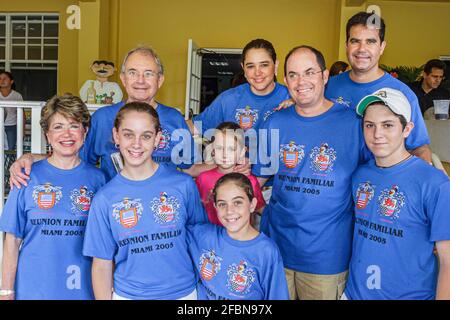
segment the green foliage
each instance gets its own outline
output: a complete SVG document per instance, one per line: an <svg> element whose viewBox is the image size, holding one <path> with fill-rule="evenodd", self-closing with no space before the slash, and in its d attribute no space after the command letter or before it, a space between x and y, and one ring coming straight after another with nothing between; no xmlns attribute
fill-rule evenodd
<svg viewBox="0 0 450 320"><path fill-rule="evenodd" d="M391 67L384 65L380 65L381 68L395 77L401 81L407 84L409 84L413 82L418 80L420 77L424 66L419 67L411 66L399 66Z"/></svg>

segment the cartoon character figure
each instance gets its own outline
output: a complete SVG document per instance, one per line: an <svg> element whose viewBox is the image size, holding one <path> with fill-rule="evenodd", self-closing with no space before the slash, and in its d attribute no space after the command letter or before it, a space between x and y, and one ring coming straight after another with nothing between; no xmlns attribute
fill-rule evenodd
<svg viewBox="0 0 450 320"><path fill-rule="evenodd" d="M302 145L297 145L294 141L290 141L289 144L281 144L280 149L280 160L285 164L286 168L292 169L296 167L301 161L304 157L304 146Z"/></svg>
<svg viewBox="0 0 450 320"><path fill-rule="evenodd" d="M143 206L140 199L132 199L125 197L122 201L115 204L113 204L113 218L125 228L132 228L136 226L142 215L143 211Z"/></svg>
<svg viewBox="0 0 450 320"><path fill-rule="evenodd" d="M247 106L243 109L238 109L236 110L235 119L239 124L242 129L245 130L252 128L255 123L257 122L258 118L258 110L254 110L249 106Z"/></svg>
<svg viewBox="0 0 450 320"><path fill-rule="evenodd" d="M169 197L166 192L162 191L160 194L159 198L155 198L151 201L150 206L152 211L154 215L155 221L160 224L174 223L178 221L179 215L179 210L180 206L179 201L176 197L172 196Z"/></svg>
<svg viewBox="0 0 450 320"><path fill-rule="evenodd" d="M405 197L403 193L399 191L399 187L397 185L393 185L390 189L386 189L382 191L378 199L379 205L379 212L383 217L387 217L391 219L391 220L395 220L399 218L400 209L404 206L405 202Z"/></svg>
<svg viewBox="0 0 450 320"><path fill-rule="evenodd" d="M333 164L336 159L336 151L327 144L329 143L321 143L320 147L316 147L312 149L310 156L311 162L311 169L319 173L327 173L332 171Z"/></svg>
<svg viewBox="0 0 450 320"><path fill-rule="evenodd" d="M243 260L237 265L233 264L228 267L227 274L228 279L227 280L227 286L230 291L236 293L244 295L250 291L251 286L256 279L256 274L253 269L248 267L248 263Z"/></svg>
<svg viewBox="0 0 450 320"><path fill-rule="evenodd" d="M361 183L359 185L356 194L356 207L359 209L365 209L369 201L373 198L374 194L374 187L368 180L367 182Z"/></svg>
<svg viewBox="0 0 450 320"><path fill-rule="evenodd" d="M200 275L204 280L209 281L220 271L222 258L216 255L215 251L212 249L208 251L204 250L203 249L204 253L201 255L199 265L200 271Z"/></svg>
<svg viewBox="0 0 450 320"><path fill-rule="evenodd" d="M38 185L34 187L32 195L33 199L39 208L45 210L53 208L62 198L62 190L61 192L62 187L54 186L48 182L42 185Z"/></svg>
<svg viewBox="0 0 450 320"><path fill-rule="evenodd" d="M117 103L122 100L123 94L119 85L115 82L107 81L114 73L116 69L113 62L102 60L95 60L90 67L91 71L95 74L96 78L95 80L87 80L80 89L80 97L84 102L94 104L108 104Z"/></svg>
<svg viewBox="0 0 450 320"><path fill-rule="evenodd" d="M76 188L72 191L70 196L72 203L72 212L75 214L79 213L82 215L86 215L90 208L91 202L92 199L94 194L93 192L88 190L89 189L85 186L81 186L78 191Z"/></svg>

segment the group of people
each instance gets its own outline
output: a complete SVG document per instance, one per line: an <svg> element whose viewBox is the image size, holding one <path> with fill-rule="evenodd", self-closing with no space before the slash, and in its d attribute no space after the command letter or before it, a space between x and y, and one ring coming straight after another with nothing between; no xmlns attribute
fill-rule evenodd
<svg viewBox="0 0 450 320"><path fill-rule="evenodd" d="M382 299L450 299L450 212L450 181L444 173L432 167L429 139L416 96L408 87L379 68L378 61L386 46L384 21L377 27L368 24L371 13L360 12L348 20L346 47L351 70L330 78L322 53L314 47L304 45L293 48L284 60L285 86L275 81L278 65L275 49L269 41L257 38L246 45L242 55L242 67L247 82L224 92L203 112L187 123L178 111L155 101L155 95L164 82L164 70L160 59L152 49L141 47L128 52L123 62L120 76L129 100L97 110L91 118L80 98L68 95L51 98L43 109L41 125L53 150L51 156L26 154L11 166L12 189L0 220L0 230L6 232L0 299ZM209 135L212 131L210 149L213 164L199 161L191 133ZM267 205L260 189L272 183L272 193Z"/></svg>

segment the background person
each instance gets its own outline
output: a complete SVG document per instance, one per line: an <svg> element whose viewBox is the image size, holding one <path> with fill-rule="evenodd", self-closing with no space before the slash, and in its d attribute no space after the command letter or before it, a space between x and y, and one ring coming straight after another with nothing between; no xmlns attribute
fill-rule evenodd
<svg viewBox="0 0 450 320"><path fill-rule="evenodd" d="M330 76L331 77L342 73L348 70L349 64L343 61L337 61L333 63L329 70Z"/></svg>
<svg viewBox="0 0 450 320"><path fill-rule="evenodd" d="M450 100L450 93L449 89L441 86L442 83L445 78L446 64L442 61L437 59L433 59L428 61L425 65L421 80L414 82L410 86L418 98L422 114L429 108L434 106L433 100Z"/></svg>
<svg viewBox="0 0 450 320"><path fill-rule="evenodd" d="M23 101L22 95L13 89L15 89L15 85L13 77L11 73L6 71L0 71L0 100L7 101ZM13 150L16 148L17 136L17 109L9 107L5 109L5 118L4 123L8 146L8 150Z"/></svg>

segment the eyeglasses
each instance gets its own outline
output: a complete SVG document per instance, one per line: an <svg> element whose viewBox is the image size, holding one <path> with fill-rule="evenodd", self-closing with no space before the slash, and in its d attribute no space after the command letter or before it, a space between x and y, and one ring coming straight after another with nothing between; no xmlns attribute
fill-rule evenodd
<svg viewBox="0 0 450 320"><path fill-rule="evenodd" d="M56 124L50 128L49 127L49 131L57 133L63 132L67 130L68 130L71 132L77 132L84 128L83 127L82 124L78 123L73 123L71 124L66 125L60 124Z"/></svg>
<svg viewBox="0 0 450 320"><path fill-rule="evenodd" d="M150 79L158 77L159 73L151 70L147 70L142 73L145 79ZM137 70L131 69L132 70L127 70L126 73L127 77L134 79L140 77L141 73L140 74Z"/></svg>
<svg viewBox="0 0 450 320"><path fill-rule="evenodd" d="M290 72L288 74L288 79L291 80L298 80L300 77L305 79L309 79L313 78L316 74L321 73L324 71L322 70L317 71L309 70L302 73L292 72Z"/></svg>

